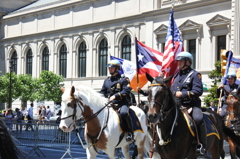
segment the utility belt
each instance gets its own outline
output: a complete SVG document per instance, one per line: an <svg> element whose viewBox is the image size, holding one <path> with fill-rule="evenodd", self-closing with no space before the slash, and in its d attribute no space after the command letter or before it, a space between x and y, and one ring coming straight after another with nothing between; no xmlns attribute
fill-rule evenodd
<svg viewBox="0 0 240 159"><path fill-rule="evenodd" d="M183 104L191 104L192 106L192 104L197 106L201 106L201 99L198 97L194 97L196 98L181 98L182 105Z"/></svg>

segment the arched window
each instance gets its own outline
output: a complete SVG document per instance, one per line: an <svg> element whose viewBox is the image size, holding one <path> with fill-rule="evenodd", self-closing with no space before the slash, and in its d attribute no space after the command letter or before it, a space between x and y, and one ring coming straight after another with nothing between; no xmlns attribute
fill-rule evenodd
<svg viewBox="0 0 240 159"><path fill-rule="evenodd" d="M31 74L32 76L32 60L33 58L32 51L33 50L29 49L26 56L26 74Z"/></svg>
<svg viewBox="0 0 240 159"><path fill-rule="evenodd" d="M78 76L81 77L86 77L86 43L84 42L82 42L79 47L78 50L78 59L79 57L78 62Z"/></svg>
<svg viewBox="0 0 240 159"><path fill-rule="evenodd" d="M49 51L48 47L46 47L43 49L42 56L42 70L50 71L49 70Z"/></svg>
<svg viewBox="0 0 240 159"><path fill-rule="evenodd" d="M61 47L60 52L60 62L59 60L60 66L60 75L62 75L65 79L66 77L67 71L66 73L67 69L67 48L65 44L64 43Z"/></svg>
<svg viewBox="0 0 240 159"><path fill-rule="evenodd" d="M99 49L99 76L107 76L107 70L106 65L107 65L108 49L108 43L106 39L104 39L100 42Z"/></svg>
<svg viewBox="0 0 240 159"><path fill-rule="evenodd" d="M14 74L17 74L17 55L16 51L14 51L11 57L12 65L11 71L16 73Z"/></svg>
<svg viewBox="0 0 240 159"><path fill-rule="evenodd" d="M122 55L121 53L122 58L127 60L131 60L131 39L129 35L127 35L123 38L122 43L122 53L121 51Z"/></svg>

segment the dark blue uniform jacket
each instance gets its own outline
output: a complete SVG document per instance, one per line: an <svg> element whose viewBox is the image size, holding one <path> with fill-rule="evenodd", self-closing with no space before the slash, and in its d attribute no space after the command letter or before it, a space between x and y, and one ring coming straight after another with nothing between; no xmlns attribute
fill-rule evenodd
<svg viewBox="0 0 240 159"><path fill-rule="evenodd" d="M128 85L130 85L130 82L128 78L126 77L121 77L120 73L115 76L112 76L105 79L104 83L100 92L102 94L107 98L111 97L109 96L115 95L116 99L116 101L121 102L119 101L126 103L126 102L130 102L130 93L132 88Z"/></svg>
<svg viewBox="0 0 240 159"><path fill-rule="evenodd" d="M237 92L240 88L240 86L239 85L234 83L231 87L229 84L225 85L224 85L223 89L224 87L222 94L222 96L224 96L223 100L223 104L226 104L226 100L228 95L227 94L226 92L230 92L228 93L235 91L233 92ZM220 89L217 89L217 94L219 98L220 96Z"/></svg>
<svg viewBox="0 0 240 159"><path fill-rule="evenodd" d="M202 95L203 91L203 87L202 83L201 74L198 72L189 67L184 70L180 70L177 74L174 75L174 82L173 82L171 87L171 91L175 94L175 92L180 91L182 92L182 97L181 99L182 105L195 106L200 107L201 105L201 101L199 97ZM188 78L188 74L191 73L192 71L192 73Z"/></svg>

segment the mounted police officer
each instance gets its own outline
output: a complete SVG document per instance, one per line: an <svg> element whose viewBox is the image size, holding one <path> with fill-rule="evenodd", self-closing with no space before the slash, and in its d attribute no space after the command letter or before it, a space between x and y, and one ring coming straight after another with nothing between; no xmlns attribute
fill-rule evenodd
<svg viewBox="0 0 240 159"><path fill-rule="evenodd" d="M109 98L109 101L112 101L113 104L118 104L118 105L120 108L120 114L123 121L127 124L128 130L128 135L126 139L127 141L131 141L134 139L134 135L131 117L130 118L129 111L129 107L131 102L130 95L131 90L129 78L121 76L118 71L120 70L120 62L117 60L111 60L108 64L107 66L110 74L112 75L106 79L105 79L104 83L100 92L102 94L107 98Z"/></svg>
<svg viewBox="0 0 240 159"><path fill-rule="evenodd" d="M196 155L199 155L204 156L206 152L206 128L205 123L203 120L203 114L201 108L201 101L199 97L202 95L203 91L203 86L202 82L201 75L200 73L192 69L191 66L193 59L192 55L188 52L180 52L177 56L175 60L179 61L178 62L179 69L180 69L178 73L173 76L174 80L171 87L171 91L173 92L174 96L178 98L181 103L181 105L188 108L192 107L192 117L195 122L197 126L199 137L200 142L197 146L196 151Z"/></svg>
<svg viewBox="0 0 240 159"><path fill-rule="evenodd" d="M226 92L237 92L240 87L239 85L235 83L236 81L236 74L234 73L229 73L227 76L227 80L228 84L226 85L220 85L217 90L217 94L219 98L220 97L220 93L221 89L223 89L223 93L222 96L223 94L222 103L222 107L220 115L221 117L225 117L227 109L228 106L226 102L227 96L228 96Z"/></svg>

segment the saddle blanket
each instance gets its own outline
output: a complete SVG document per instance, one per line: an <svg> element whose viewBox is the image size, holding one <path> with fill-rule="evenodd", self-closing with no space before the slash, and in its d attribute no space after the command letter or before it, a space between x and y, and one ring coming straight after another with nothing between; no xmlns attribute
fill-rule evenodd
<svg viewBox="0 0 240 159"><path fill-rule="evenodd" d="M213 135L217 136L218 139L220 139L220 137L218 131L216 127L208 116L209 115L207 115L203 113L203 119L206 125L206 130L207 132L206 136L210 136ZM195 127L191 120L187 117L187 116L183 111L184 116L188 126L190 133L191 131L192 136L195 136L195 131L196 133Z"/></svg>
<svg viewBox="0 0 240 159"><path fill-rule="evenodd" d="M134 132L139 131L143 133L143 132L140 121L139 120L137 116L134 111L130 108L129 111L130 116L131 116L133 128ZM128 131L125 121L122 120L120 115L117 111L118 116L118 120L120 124L121 129L119 130L122 132L126 132Z"/></svg>

